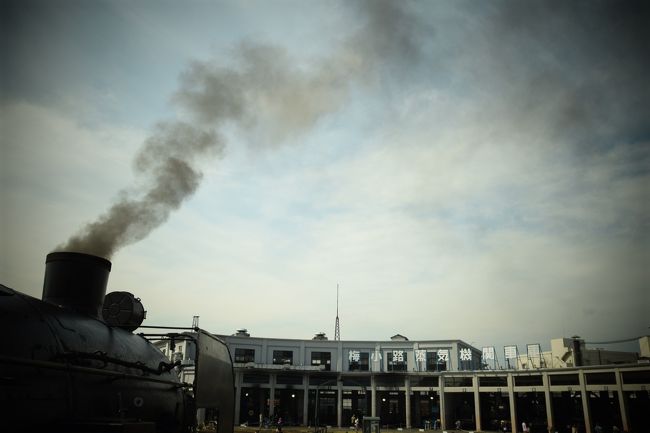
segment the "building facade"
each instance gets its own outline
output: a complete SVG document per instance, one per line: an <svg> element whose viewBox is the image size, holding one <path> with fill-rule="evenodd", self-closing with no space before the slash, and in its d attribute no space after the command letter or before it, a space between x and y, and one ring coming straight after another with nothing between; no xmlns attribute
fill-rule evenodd
<svg viewBox="0 0 650 433"><path fill-rule="evenodd" d="M381 414L386 425L409 425L413 422L409 411L411 394L405 392L404 377L413 372L469 371L478 369L480 365L480 351L459 340L447 341L422 341L412 342L400 335L393 336L391 340L380 342L356 341L329 341L321 334L310 340L254 338L240 332L234 336L218 336L227 342L234 362L237 388L235 419L243 423L259 422L259 413L266 419L281 415L287 423L307 425L321 424L341 426L349 422L352 416ZM436 415L428 412L416 415L420 418ZM381 402L373 406L370 401Z"/></svg>
<svg viewBox="0 0 650 433"><path fill-rule="evenodd" d="M333 341L320 334L309 340L261 338L251 337L244 329L233 335L216 335L228 344L234 366L236 391L235 419L239 424L253 425L272 422L280 416L287 425L325 425L343 427L350 426L352 417L378 416L383 426L393 428L454 428L459 422L462 429L485 431L521 431L522 421L532 427L531 432L547 432L550 425L561 431L575 423L582 432L593 433L597 424L610 432L614 426L627 431L650 431L650 363L637 363L556 368L539 368L487 370L481 362L482 351L460 340L410 341L399 334L386 341ZM191 382L192 368L186 359L183 373ZM184 357L191 358L191 348L186 347Z"/></svg>

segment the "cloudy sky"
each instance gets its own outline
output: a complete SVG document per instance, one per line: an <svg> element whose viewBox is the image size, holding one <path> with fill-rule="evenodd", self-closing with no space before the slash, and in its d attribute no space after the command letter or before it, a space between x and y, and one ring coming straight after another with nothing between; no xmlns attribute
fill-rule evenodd
<svg viewBox="0 0 650 433"><path fill-rule="evenodd" d="M45 254L62 248L107 256L114 262L108 290L129 290L141 298L148 312L148 324L188 326L197 314L202 327L218 334L246 327L254 336L308 338L321 331L333 337L338 283L342 339L384 340L398 332L412 339L461 339L476 346L536 343L548 348L550 338L579 335L594 343L648 334L650 302L650 18L648 5L634 2L438 1L407 2L279 1L23 1L2 1L1 171L1 228L0 282L35 297L41 296Z"/></svg>

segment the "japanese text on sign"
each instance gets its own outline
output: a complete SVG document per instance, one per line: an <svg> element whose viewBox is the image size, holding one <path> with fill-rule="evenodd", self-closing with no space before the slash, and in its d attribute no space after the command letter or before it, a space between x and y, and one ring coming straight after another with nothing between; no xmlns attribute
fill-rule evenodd
<svg viewBox="0 0 650 433"><path fill-rule="evenodd" d="M527 347L527 353L528 357L539 357L540 355L540 345L538 344L528 344Z"/></svg>
<svg viewBox="0 0 650 433"><path fill-rule="evenodd" d="M515 346L504 346L504 350L505 358L508 359L513 359L517 358L517 347Z"/></svg>
<svg viewBox="0 0 650 433"><path fill-rule="evenodd" d="M482 356L484 360L494 360L495 358L495 351L494 347L483 347L482 350Z"/></svg>
<svg viewBox="0 0 650 433"><path fill-rule="evenodd" d="M463 361L471 361L472 358L472 354L470 349L468 348L461 348L459 352L460 360Z"/></svg>

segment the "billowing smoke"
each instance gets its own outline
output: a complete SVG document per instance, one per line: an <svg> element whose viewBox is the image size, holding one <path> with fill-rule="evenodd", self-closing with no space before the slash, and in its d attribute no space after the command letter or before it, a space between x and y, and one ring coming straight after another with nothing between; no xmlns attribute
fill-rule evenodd
<svg viewBox="0 0 650 433"><path fill-rule="evenodd" d="M513 123L521 125L524 116L528 116L536 122L541 116L548 128L552 128L559 140L570 135L571 141L580 143L580 153L585 151L584 147L599 146L613 139L633 142L648 136L648 113L650 109L650 88L647 77L650 72L650 3L642 1L614 2L605 0L568 2L535 0L527 2L510 1L499 3L489 24L481 35L484 50L490 53L489 62L482 62L483 69L502 80L493 84L499 88L501 98L513 106L516 118L512 118Z"/></svg>
<svg viewBox="0 0 650 433"><path fill-rule="evenodd" d="M134 167L138 174L146 179L147 185L137 198L131 193L123 191L119 199L106 213L90 224L79 234L72 237L60 250L82 252L110 258L122 246L141 240L168 218L171 211L178 208L184 200L195 192L201 179L201 174L196 165L200 158L221 154L223 146L214 131L200 129L185 123L160 123L155 133L147 139L134 162Z"/></svg>
<svg viewBox="0 0 650 433"><path fill-rule="evenodd" d="M240 44L234 54L237 67L228 69L216 61L194 62L183 75L180 88L175 95L175 101L188 110L200 123L215 124L230 119L248 130L255 128L261 130L271 144L280 142L311 127L321 117L338 109L346 101L351 87L358 84L371 85L380 80L381 71L397 64L402 72L418 59L416 37L423 27L395 1L369 1L356 4L365 23L360 30L341 42L339 48L330 56L312 61L306 66L300 68L282 47L246 42Z"/></svg>
<svg viewBox="0 0 650 433"><path fill-rule="evenodd" d="M343 41L334 54L300 68L282 48L263 44L243 43L235 49L235 67L226 67L215 61L194 62L182 76L180 87L173 100L187 111L192 119L190 123L176 122L161 123L136 157L134 165L137 174L145 180L146 187L136 191L123 191L114 205L59 249L110 257L120 248L144 238L197 190L201 177L197 164L208 157L221 156L224 146L215 130L227 121L247 130L258 130L265 139L261 146L279 143L310 128L321 117L338 109L345 101L351 86L360 82L367 84L379 80L379 71L383 66L398 63L403 66L416 60L417 52L415 39L418 23L404 8L404 2L366 1L357 4L362 24L358 32Z"/></svg>

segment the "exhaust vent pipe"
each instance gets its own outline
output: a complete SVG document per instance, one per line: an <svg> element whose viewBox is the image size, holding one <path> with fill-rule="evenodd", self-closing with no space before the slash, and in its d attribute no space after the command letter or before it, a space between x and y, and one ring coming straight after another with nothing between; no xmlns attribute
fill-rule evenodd
<svg viewBox="0 0 650 433"><path fill-rule="evenodd" d="M72 252L54 252L47 255L42 300L48 303L71 309L101 320L101 311L107 286L108 278L111 268L111 262L106 259L88 254Z"/></svg>
<svg viewBox="0 0 650 433"><path fill-rule="evenodd" d="M572 342L573 360L573 364L575 367L579 367L583 365L583 360L581 346L581 341L579 336L572 336Z"/></svg>

